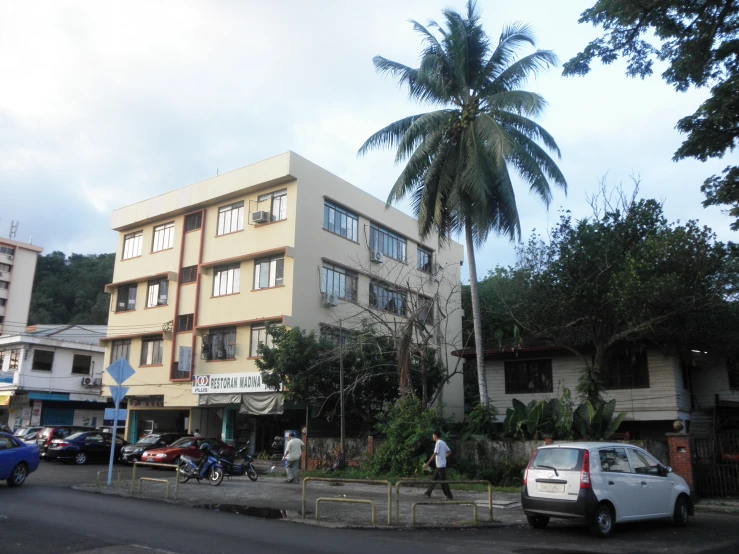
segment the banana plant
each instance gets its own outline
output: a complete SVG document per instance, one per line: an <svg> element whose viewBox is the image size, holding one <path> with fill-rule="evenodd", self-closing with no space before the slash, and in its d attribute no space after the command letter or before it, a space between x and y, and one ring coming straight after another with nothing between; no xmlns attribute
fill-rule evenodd
<svg viewBox="0 0 739 554"><path fill-rule="evenodd" d="M551 420L551 414L552 408L548 402L542 400L536 401L531 401L527 406L518 400L512 400L513 408L508 408L506 412L506 417L504 421L504 431L506 435L516 438L527 439L536 439L542 431L541 426Z"/></svg>
<svg viewBox="0 0 739 554"><path fill-rule="evenodd" d="M581 404L575 411L573 419L573 426L576 433L580 438L586 438L594 440L606 440L614 434L627 415L625 412L619 413L614 419L614 415L616 404L616 399L606 402L602 402L596 409L588 400Z"/></svg>

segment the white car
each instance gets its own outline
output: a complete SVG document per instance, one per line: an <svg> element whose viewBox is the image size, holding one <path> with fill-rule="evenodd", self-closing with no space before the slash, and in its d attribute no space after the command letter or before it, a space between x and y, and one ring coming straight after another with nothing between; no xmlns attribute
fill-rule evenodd
<svg viewBox="0 0 739 554"><path fill-rule="evenodd" d="M672 518L677 526L686 526L689 515L693 515L693 506L688 485L683 478L673 473L670 467L662 465L643 449L626 444L594 442L556 444L540 447L532 454L525 472L521 497L522 506L530 525L537 529L544 528L552 517L581 519L590 525L591 532L599 538L611 535L615 523L649 519Z"/></svg>

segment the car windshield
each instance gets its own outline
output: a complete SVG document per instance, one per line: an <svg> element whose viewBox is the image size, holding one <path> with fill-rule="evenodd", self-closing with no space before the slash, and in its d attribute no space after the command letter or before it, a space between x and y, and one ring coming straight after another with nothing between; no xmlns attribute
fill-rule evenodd
<svg viewBox="0 0 739 554"><path fill-rule="evenodd" d="M24 435L30 432L30 429L26 428L22 428L15 430L14 435L19 437Z"/></svg>
<svg viewBox="0 0 739 554"><path fill-rule="evenodd" d="M559 470L577 470L579 465L579 457L580 450L572 448L546 448L538 450L531 466L533 468L553 468Z"/></svg>
<svg viewBox="0 0 739 554"><path fill-rule="evenodd" d="M159 435L148 435L139 441L138 440L139 444L155 444L160 440L161 436Z"/></svg>
<svg viewBox="0 0 739 554"><path fill-rule="evenodd" d="M47 427L46 428L42 429L39 434L38 436L42 438L46 438L47 437L51 434L53 428Z"/></svg>
<svg viewBox="0 0 739 554"><path fill-rule="evenodd" d="M84 435L85 435L85 432L77 432L75 433L70 435L66 437L65 436L65 440L72 441L76 440L80 438Z"/></svg>
<svg viewBox="0 0 739 554"><path fill-rule="evenodd" d="M188 438L178 440L171 445L173 447L184 448L188 447L193 443L194 439Z"/></svg>

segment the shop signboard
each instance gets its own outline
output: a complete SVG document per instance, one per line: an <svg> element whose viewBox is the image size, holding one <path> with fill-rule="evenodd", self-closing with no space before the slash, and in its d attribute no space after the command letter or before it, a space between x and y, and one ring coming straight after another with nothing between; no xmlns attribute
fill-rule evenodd
<svg viewBox="0 0 739 554"><path fill-rule="evenodd" d="M164 395L153 395L151 396L136 396L128 398L128 408L160 408L164 407Z"/></svg>
<svg viewBox="0 0 739 554"><path fill-rule="evenodd" d="M32 426L36 426L40 425L41 419L42 401L37 401L33 402L31 413L31 417L30 424Z"/></svg>
<svg viewBox="0 0 739 554"><path fill-rule="evenodd" d="M216 393L220 394L270 392L276 392L275 390L266 386L262 381L262 376L260 372L251 372L247 373L193 375L192 394L212 394Z"/></svg>
<svg viewBox="0 0 739 554"><path fill-rule="evenodd" d="M12 396L10 400L10 408L27 408L28 406L29 399L27 394L17 394Z"/></svg>

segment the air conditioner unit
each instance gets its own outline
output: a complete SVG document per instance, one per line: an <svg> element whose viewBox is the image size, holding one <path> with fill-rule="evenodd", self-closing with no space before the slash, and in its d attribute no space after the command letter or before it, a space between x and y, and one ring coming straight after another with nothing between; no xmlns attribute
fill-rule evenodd
<svg viewBox="0 0 739 554"><path fill-rule="evenodd" d="M383 253L380 251L376 250L372 250L371 253L371 261L374 263L383 263L384 259L383 258Z"/></svg>
<svg viewBox="0 0 739 554"><path fill-rule="evenodd" d="M255 224L268 223L270 220L269 212L265 211L256 211L251 214L251 222Z"/></svg>
<svg viewBox="0 0 739 554"><path fill-rule="evenodd" d="M82 385L86 387L98 387L102 385L102 378L97 378L91 377L87 376L89 377L83 377L82 380Z"/></svg>
<svg viewBox="0 0 739 554"><path fill-rule="evenodd" d="M330 294L324 293L323 296L323 305L326 307L334 307L338 305L337 299L335 295L334 294Z"/></svg>
<svg viewBox="0 0 739 554"><path fill-rule="evenodd" d="M13 255L9 255L11 254L7 255L7 259L11 261L13 260Z"/></svg>
<svg viewBox="0 0 739 554"><path fill-rule="evenodd" d="M82 385L87 387L91 387L93 382L93 378L91 377L83 377L82 380Z"/></svg>
<svg viewBox="0 0 739 554"><path fill-rule="evenodd" d="M93 378L93 386L102 386L102 378Z"/></svg>

